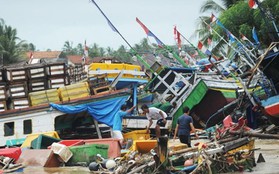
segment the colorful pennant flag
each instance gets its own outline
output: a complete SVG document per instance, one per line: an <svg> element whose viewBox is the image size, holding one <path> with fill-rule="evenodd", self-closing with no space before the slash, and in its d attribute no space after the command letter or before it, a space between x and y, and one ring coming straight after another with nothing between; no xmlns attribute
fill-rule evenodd
<svg viewBox="0 0 279 174"><path fill-rule="evenodd" d="M84 52L82 57L82 61L85 62L87 57L88 57L89 53L88 52L89 49L86 44L86 40L85 39L84 46Z"/></svg>
<svg viewBox="0 0 279 174"><path fill-rule="evenodd" d="M257 35L255 27L253 27L252 32L252 36L256 44L259 44L259 40Z"/></svg>
<svg viewBox="0 0 279 174"><path fill-rule="evenodd" d="M97 4L94 0L91 0L93 4L94 2L95 5L106 19L108 23L108 24L110 27L114 32L118 32L119 33L118 31L110 21L108 18Z"/></svg>
<svg viewBox="0 0 279 174"><path fill-rule="evenodd" d="M217 26L218 25L225 30L226 30L225 26L220 22L221 21L217 19L216 22Z"/></svg>
<svg viewBox="0 0 279 174"><path fill-rule="evenodd" d="M211 52L203 45L201 41L199 41L198 44L198 46L197 46L199 50L200 50L207 55L211 55Z"/></svg>
<svg viewBox="0 0 279 174"><path fill-rule="evenodd" d="M176 26L174 28L174 37L177 42L178 46L178 47L181 51L181 36L180 32L177 31Z"/></svg>
<svg viewBox="0 0 279 174"><path fill-rule="evenodd" d="M258 6L255 0L249 0L248 3L249 7L253 9L256 9Z"/></svg>
<svg viewBox="0 0 279 174"><path fill-rule="evenodd" d="M230 42L232 43L236 41L235 37L234 37L230 31L226 30L227 35Z"/></svg>
<svg viewBox="0 0 279 174"><path fill-rule="evenodd" d="M116 32L117 32L117 30L109 20L107 20L108 24L113 31Z"/></svg>
<svg viewBox="0 0 279 174"><path fill-rule="evenodd" d="M213 13L212 12L211 19L211 23L214 23L217 19Z"/></svg>
<svg viewBox="0 0 279 174"><path fill-rule="evenodd" d="M245 35L241 34L241 39L244 41L249 41L247 37Z"/></svg>
<svg viewBox="0 0 279 174"><path fill-rule="evenodd" d="M84 54L87 58L88 56L88 51L89 49L86 44L86 40L85 39L84 48Z"/></svg>
<svg viewBox="0 0 279 174"><path fill-rule="evenodd" d="M148 29L137 17L136 20L141 26L147 35L153 37L156 41L159 47L163 47L164 44Z"/></svg>

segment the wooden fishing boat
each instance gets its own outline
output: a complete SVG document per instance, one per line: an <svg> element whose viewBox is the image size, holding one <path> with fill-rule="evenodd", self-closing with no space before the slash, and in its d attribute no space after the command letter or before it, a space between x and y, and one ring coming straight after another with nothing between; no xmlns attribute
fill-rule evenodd
<svg viewBox="0 0 279 174"><path fill-rule="evenodd" d="M261 100L261 105L263 108L263 112L265 116L267 116L270 121L274 124L278 126L279 124L279 95L274 96L270 97L265 100Z"/></svg>
<svg viewBox="0 0 279 174"><path fill-rule="evenodd" d="M137 97L138 99L138 103L151 103L154 99L154 93L146 92L144 93L139 93Z"/></svg>
<svg viewBox="0 0 279 174"><path fill-rule="evenodd" d="M97 158L97 154L102 155L100 156L106 159L108 158L108 153L109 145L107 144L84 144L86 145L75 146L69 147L70 151L74 154L66 164L68 166L77 165L80 163L84 163L88 166L91 162L96 160Z"/></svg>
<svg viewBox="0 0 279 174"><path fill-rule="evenodd" d="M197 79L195 86L194 84L188 94L187 93L182 97L183 99L182 101L175 110L173 114L173 127L174 127L179 116L183 115L183 106L187 106L191 108L191 114L193 118L195 126L198 128L204 128L211 115L215 113L226 105L233 101L237 98L237 90L241 87L234 81L211 80L201 79ZM223 120L222 114L221 114L213 119L211 119L211 124L213 125Z"/></svg>
<svg viewBox="0 0 279 174"><path fill-rule="evenodd" d="M248 82L248 86L251 80L255 78L254 77L260 66L265 66L263 73L264 72L266 76L267 77L263 77L262 80L261 85L264 90L265 94L265 98L261 98L255 97L256 101L252 102L255 108L259 111L263 111L263 114L268 117L273 124L279 125L279 95L277 95L278 87L278 59L275 59L279 56L278 47L279 42L272 42L262 55L259 58L259 60L254 69ZM250 99L251 101L255 99Z"/></svg>
<svg viewBox="0 0 279 174"><path fill-rule="evenodd" d="M194 123L197 128L204 128L208 125L209 127L218 123L223 120L224 116L221 113L211 118L209 123L208 123L209 117L227 105L235 101L244 91L243 85L241 84L239 80L231 79L224 79L219 75L215 73L205 73L195 72L195 70L187 68L164 68L159 74L150 81L152 81L149 85L151 91L154 92L159 93L159 100L163 102L167 101L172 104L175 103L175 107L170 111L169 116L172 117L172 128L174 128L176 124L177 118L183 114L183 107L187 106L191 108L192 113L191 114L194 120ZM252 91L256 88L260 88L256 84L256 79L250 85L248 90ZM236 103L226 110L229 114L233 110L236 105Z"/></svg>
<svg viewBox="0 0 279 174"><path fill-rule="evenodd" d="M277 96L270 97L265 100L263 100L261 101L262 105L264 108L265 112L269 115L274 117L278 117L279 119L279 95L275 95Z"/></svg>
<svg viewBox="0 0 279 174"><path fill-rule="evenodd" d="M117 89L121 89L126 87L130 87L132 85L136 84L137 86L140 85L144 84L148 82L148 76L144 73L146 72L141 71L141 67L137 65L128 64L122 63L112 63L110 60L109 62L103 63L93 63L89 65L88 72L89 78L90 76L101 75L106 74L107 76L108 81L111 83L115 81L116 78L117 80L115 86Z"/></svg>
<svg viewBox="0 0 279 174"><path fill-rule="evenodd" d="M113 116L122 104L124 104L127 99L130 95L130 90L126 88L126 89L112 91L75 99L69 101L59 102L55 104L46 104L20 109L8 110L1 113L0 120L1 118L0 127L0 136L3 137L0 143L0 146L5 146L6 142L14 139L25 138L28 134L53 131L57 131L62 139L71 137L72 138L77 136L81 138L85 137L90 138L96 138L101 133L97 131L98 122L110 125L112 122ZM69 109L68 112L65 108Z"/></svg>

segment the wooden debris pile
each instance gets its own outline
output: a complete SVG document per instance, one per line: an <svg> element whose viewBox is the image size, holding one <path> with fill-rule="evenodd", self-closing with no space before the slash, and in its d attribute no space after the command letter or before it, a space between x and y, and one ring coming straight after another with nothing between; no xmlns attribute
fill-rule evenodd
<svg viewBox="0 0 279 174"><path fill-rule="evenodd" d="M272 138L279 139L278 135L273 135L256 133L248 127L246 125L246 121L242 116L237 123L233 123L229 115L224 121L223 125L214 127L209 140L196 143L194 147L181 149L176 151L171 151L168 147L168 137L160 137L157 141L157 146L149 152L141 155L138 151L130 151L120 158L114 158L115 164L113 167L107 168L100 164L98 168L88 168L94 173L104 172L121 174L128 173L172 173L188 173L203 174L236 172L253 171L253 167L256 165L255 160L255 148L255 137ZM93 164L98 165L98 162Z"/></svg>

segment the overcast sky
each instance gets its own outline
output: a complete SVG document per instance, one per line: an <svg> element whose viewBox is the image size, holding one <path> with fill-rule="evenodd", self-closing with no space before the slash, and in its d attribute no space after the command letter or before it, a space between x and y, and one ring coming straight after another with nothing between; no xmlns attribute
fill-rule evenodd
<svg viewBox="0 0 279 174"><path fill-rule="evenodd" d="M128 46L120 36L109 27L106 20L93 3L89 0L0 0L0 18L4 19L6 24L16 28L18 33L19 38L35 45L37 50L45 51L46 49L57 50L62 50L65 41L71 41L74 47L79 43L83 44L85 40L90 47L93 43L97 43L101 47L107 48L108 46L116 49L121 45ZM95 1L119 31L132 46L147 36L135 19L138 17L164 44L174 44L173 27L175 24L182 35L189 39L195 30L197 18L201 15L199 11L201 5L204 0L95 0ZM151 43L155 43L154 38L150 38ZM195 39L190 40L195 43Z"/></svg>

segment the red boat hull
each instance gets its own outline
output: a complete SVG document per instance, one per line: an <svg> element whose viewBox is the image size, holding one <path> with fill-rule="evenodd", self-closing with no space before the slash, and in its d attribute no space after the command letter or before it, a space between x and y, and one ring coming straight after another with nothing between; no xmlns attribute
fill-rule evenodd
<svg viewBox="0 0 279 174"><path fill-rule="evenodd" d="M271 105L265 107L265 112L269 115L275 117L279 117L279 102L277 103L275 103Z"/></svg>
<svg viewBox="0 0 279 174"><path fill-rule="evenodd" d="M22 151L21 152L21 148L17 147L15 148L6 148L0 149L0 156L3 156L13 158L13 159L18 160L19 156L20 156Z"/></svg>

